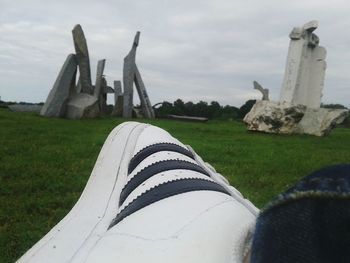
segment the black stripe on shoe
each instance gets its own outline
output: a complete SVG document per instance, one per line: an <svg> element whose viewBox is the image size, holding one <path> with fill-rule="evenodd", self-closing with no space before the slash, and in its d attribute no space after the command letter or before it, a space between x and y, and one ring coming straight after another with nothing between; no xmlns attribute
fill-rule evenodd
<svg viewBox="0 0 350 263"><path fill-rule="evenodd" d="M166 198L180 194L195 191L204 191L202 190L220 192L225 194L230 195L223 187L215 182L203 179L195 179L181 179L168 182L159 185L147 191L138 197L125 207L116 217L111 223L108 229L109 229L117 224L128 216L145 207L151 204Z"/></svg>
<svg viewBox="0 0 350 263"><path fill-rule="evenodd" d="M155 175L162 172L172 170L179 169L190 170L194 171L210 176L207 171L206 171L200 166L196 164L187 161L181 160L165 160L163 161L157 162L146 167L135 175L133 178L129 180L122 190L120 195L119 206L123 205L122 204L133 190L135 189L145 181Z"/></svg>
<svg viewBox="0 0 350 263"><path fill-rule="evenodd" d="M128 174L130 174L137 166L139 164L145 159L149 156L155 153L162 151L167 151L176 152L182 154L191 158L194 159L194 157L193 153L183 147L176 144L170 143L158 143L146 147L141 150L135 155L133 157L130 161L128 169Z"/></svg>

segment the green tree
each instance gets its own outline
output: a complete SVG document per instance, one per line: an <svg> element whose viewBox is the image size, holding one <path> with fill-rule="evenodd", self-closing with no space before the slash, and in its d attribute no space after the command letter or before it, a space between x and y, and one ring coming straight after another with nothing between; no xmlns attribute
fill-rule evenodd
<svg viewBox="0 0 350 263"><path fill-rule="evenodd" d="M336 109L346 109L348 108L341 104L323 104L322 102L321 107L321 108L325 108Z"/></svg>
<svg viewBox="0 0 350 263"><path fill-rule="evenodd" d="M174 105L175 114L180 115L184 115L185 113L185 104L181 99L177 99L176 102L175 100L173 105Z"/></svg>
<svg viewBox="0 0 350 263"><path fill-rule="evenodd" d="M246 103L242 105L239 110L239 116L237 116L241 119L243 119L248 112L250 112L251 108L253 107L256 102L256 100L249 100L245 102Z"/></svg>
<svg viewBox="0 0 350 263"><path fill-rule="evenodd" d="M208 113L208 118L213 119L217 119L221 117L222 113L222 109L221 105L217 102L216 101L212 101L209 106Z"/></svg>
<svg viewBox="0 0 350 263"><path fill-rule="evenodd" d="M165 117L170 114L174 114L174 108L172 103L165 101L164 101L160 107L155 109L155 113L157 117Z"/></svg>
<svg viewBox="0 0 350 263"><path fill-rule="evenodd" d="M239 113L239 109L236 107L228 105L227 105L223 107L222 112L221 118L224 119L238 119Z"/></svg>

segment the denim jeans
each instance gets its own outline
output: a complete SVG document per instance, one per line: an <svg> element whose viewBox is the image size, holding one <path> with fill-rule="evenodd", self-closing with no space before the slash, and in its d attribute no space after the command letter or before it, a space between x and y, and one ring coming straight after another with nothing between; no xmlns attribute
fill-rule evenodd
<svg viewBox="0 0 350 263"><path fill-rule="evenodd" d="M311 174L300 181L293 187L277 197L264 208L258 218L253 239L251 259L251 263L268 263L281 262L285 263L312 262L333 262L337 263L350 262L350 165L337 165L322 169Z"/></svg>

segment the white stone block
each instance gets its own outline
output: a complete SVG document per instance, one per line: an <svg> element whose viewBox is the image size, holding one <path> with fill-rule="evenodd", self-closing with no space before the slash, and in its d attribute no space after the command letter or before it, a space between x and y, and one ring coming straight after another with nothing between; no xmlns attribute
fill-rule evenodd
<svg viewBox="0 0 350 263"><path fill-rule="evenodd" d="M326 64L325 60L326 56L326 51L324 47L318 46L319 38L312 32L316 29L318 25L317 21L312 21L307 23L301 28L294 28L290 35L291 40L288 52L284 78L281 91L280 98L280 103L289 103L293 105L304 105L311 108L319 108L321 100L325 74Z"/></svg>

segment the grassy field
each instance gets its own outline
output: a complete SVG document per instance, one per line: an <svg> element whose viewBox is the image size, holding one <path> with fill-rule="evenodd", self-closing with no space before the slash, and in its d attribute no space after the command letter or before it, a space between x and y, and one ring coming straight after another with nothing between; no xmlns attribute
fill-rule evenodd
<svg viewBox="0 0 350 263"><path fill-rule="evenodd" d="M106 118L74 121L59 119L48 119L29 113L15 113L0 108L0 262L13 262L37 241L67 213L78 199L92 170L94 163L108 133L117 125L123 121L122 119ZM259 207L263 206L269 199L292 185L299 179L315 169L332 164L350 162L350 129L338 128L329 137L323 138L297 135L293 136L282 136L247 132L243 124L238 122L223 122L211 121L205 124L199 123L191 123L163 120L154 120L149 122L160 126L185 143L191 145L204 159L210 163L249 199Z"/></svg>

